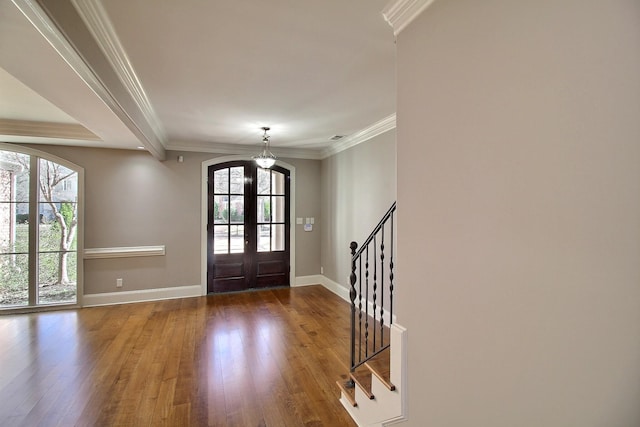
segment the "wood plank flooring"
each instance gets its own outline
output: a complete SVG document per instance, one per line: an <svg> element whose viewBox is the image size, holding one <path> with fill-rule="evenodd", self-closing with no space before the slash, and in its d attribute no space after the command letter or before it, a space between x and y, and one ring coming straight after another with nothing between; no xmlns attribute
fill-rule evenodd
<svg viewBox="0 0 640 427"><path fill-rule="evenodd" d="M0 426L228 426L255 427L308 426L351 427L355 425L339 402L335 379L349 370L349 305L320 285L299 288L281 289L44 313L0 316Z"/></svg>

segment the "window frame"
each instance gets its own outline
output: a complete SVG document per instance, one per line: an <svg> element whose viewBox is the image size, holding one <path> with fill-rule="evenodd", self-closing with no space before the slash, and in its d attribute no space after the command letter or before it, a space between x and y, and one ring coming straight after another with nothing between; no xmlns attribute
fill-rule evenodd
<svg viewBox="0 0 640 427"><path fill-rule="evenodd" d="M38 226L30 227L29 234L29 298L28 305L0 307L0 314L9 314L25 312L55 310L71 308L78 308L82 306L84 283L83 255L84 251L84 183L85 179L84 168L67 160L47 152L19 145L0 142L0 150L30 155L30 168L31 172L29 184L29 224L38 224L40 197L39 184L40 160L54 162L77 173L77 216L76 247L75 251L77 259L76 298L76 303L38 303L38 288L32 285L37 282L38 268L38 260L40 252L38 237Z"/></svg>

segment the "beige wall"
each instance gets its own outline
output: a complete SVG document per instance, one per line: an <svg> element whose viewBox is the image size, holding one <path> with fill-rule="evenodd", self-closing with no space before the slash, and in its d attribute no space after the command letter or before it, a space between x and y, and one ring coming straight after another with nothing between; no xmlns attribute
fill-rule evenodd
<svg viewBox="0 0 640 427"><path fill-rule="evenodd" d="M31 146L51 153L85 168L85 248L160 245L166 245L166 256L85 260L84 279L84 294L92 294L116 291L115 284L116 278L123 278L123 291L194 285L201 285L201 184L202 162L219 156L214 154L168 152L168 161L159 162L146 152L47 146ZM282 159L296 167L296 211L311 216L319 216L319 160ZM315 274L319 271L320 233L303 233L297 229L296 254L296 276ZM179 164L176 160L178 154L184 155L184 162Z"/></svg>
<svg viewBox="0 0 640 427"><path fill-rule="evenodd" d="M326 277L346 287L349 285L348 278L350 271L350 253L349 246L352 241L362 243L396 199L396 134L394 129L370 140L323 160L321 164L322 190L322 214L323 222L321 263Z"/></svg>
<svg viewBox="0 0 640 427"><path fill-rule="evenodd" d="M634 0L578 1L447 0L435 2L398 36L398 250L397 298L399 322L409 330L409 422L410 426L573 427L630 427L640 425L640 72L640 2Z"/></svg>
<svg viewBox="0 0 640 427"><path fill-rule="evenodd" d="M296 277L320 274L321 244L321 234L323 230L323 222L320 197L321 191L321 179L320 170L321 162L317 160L287 159L286 162L296 165L296 194L295 207L296 217L304 218L314 218L313 231L305 232L302 225L295 225L296 229ZM294 223L296 218L291 218Z"/></svg>

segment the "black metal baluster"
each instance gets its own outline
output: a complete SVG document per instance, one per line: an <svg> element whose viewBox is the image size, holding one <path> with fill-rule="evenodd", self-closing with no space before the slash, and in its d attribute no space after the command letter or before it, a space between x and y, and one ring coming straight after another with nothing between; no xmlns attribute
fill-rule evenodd
<svg viewBox="0 0 640 427"><path fill-rule="evenodd" d="M355 285L357 277L356 274L356 263L354 258L357 247L357 242L351 242L350 247L352 256L350 280L351 289L350 290L351 312L351 370L353 371L355 368L355 306L356 290Z"/></svg>
<svg viewBox="0 0 640 427"><path fill-rule="evenodd" d="M376 348L376 328L375 326L377 306L377 261L377 238L378 237L374 236L373 241L373 257L374 261L373 265L374 269L373 274L373 321L374 325L373 332L373 346L372 346L374 353Z"/></svg>
<svg viewBox="0 0 640 427"><path fill-rule="evenodd" d="M381 229L381 235L380 258L380 286L381 290L380 307L380 348L384 347L384 247L385 249L384 240L384 225Z"/></svg>
<svg viewBox="0 0 640 427"><path fill-rule="evenodd" d="M349 295L351 303L351 372L368 360L390 346L390 342L385 344L385 325L393 324L394 274L394 256L395 252L394 227L396 204L394 203L368 237L359 250L357 242L350 242L351 260L350 288ZM385 257L388 257L388 300L389 306L385 311L385 288L387 280L385 276ZM370 341L369 323L373 320L373 335ZM371 269L373 269L373 285L370 290L370 283ZM384 238L390 236L391 240L391 248ZM353 388L354 380L348 380L347 385ZM391 228L387 235L385 229L389 225ZM389 319L385 320L385 313L389 313ZM378 338L378 317L380 325ZM358 309L358 315L357 320L355 313ZM356 359L356 350L359 356ZM390 254L385 254L386 249ZM358 339L356 344L356 334Z"/></svg>
<svg viewBox="0 0 640 427"><path fill-rule="evenodd" d="M366 282L365 291L365 357L369 356L368 355L369 339L369 319L368 310L369 288L369 246L367 245L366 249L366 253L365 270L366 268L365 277Z"/></svg>
<svg viewBox="0 0 640 427"><path fill-rule="evenodd" d="M359 276L358 283L359 287L358 296L359 303L358 310L358 362L362 361L362 258L360 255L358 258L359 263L359 267L358 276Z"/></svg>
<svg viewBox="0 0 640 427"><path fill-rule="evenodd" d="M390 288L390 304L389 308L390 316L389 323L392 324L393 322L393 295L394 285L393 281L394 277L394 270L393 272L394 264L394 248L395 244L394 239L394 216L393 211L390 217L390 221L391 229L390 228L391 236L391 244L390 261L389 265L390 271L389 277L390 281L389 290Z"/></svg>

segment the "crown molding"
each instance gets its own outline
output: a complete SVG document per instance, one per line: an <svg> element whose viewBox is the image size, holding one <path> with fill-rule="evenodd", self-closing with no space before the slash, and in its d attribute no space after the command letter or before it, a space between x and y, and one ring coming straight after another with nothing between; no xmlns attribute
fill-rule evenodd
<svg viewBox="0 0 640 427"><path fill-rule="evenodd" d="M36 121L0 119L0 135L6 135L43 138L68 139L90 141L100 141L100 138L80 124L66 123L57 123Z"/></svg>
<svg viewBox="0 0 640 427"><path fill-rule="evenodd" d="M384 9L382 12L383 17L393 29L394 33L396 36L421 13L436 0L392 0Z"/></svg>
<svg viewBox="0 0 640 427"><path fill-rule="evenodd" d="M134 69L102 4L99 0L71 0L71 2L82 19L111 66L149 124L157 139L165 145L167 140L167 135Z"/></svg>
<svg viewBox="0 0 640 427"><path fill-rule="evenodd" d="M153 129L152 134L143 130L141 125L132 119L132 115L127 111L100 78L100 73L83 59L81 52L77 51L56 23L54 18L48 14L38 0L12 0L16 6L68 64L71 68L122 121L128 127L151 154L159 160L164 160L166 155L164 145L166 138L156 125L148 121L144 127ZM145 107L141 107L136 95L130 92L126 84L122 83L125 88L146 119ZM123 80L119 72L114 68L120 79ZM93 33L92 29L88 30Z"/></svg>
<svg viewBox="0 0 640 427"><path fill-rule="evenodd" d="M396 127L396 114L394 113L362 130L348 136L327 148L323 149L321 153L321 158L323 159L331 156L355 146L393 129Z"/></svg>
<svg viewBox="0 0 640 427"><path fill-rule="evenodd" d="M210 153L234 155L257 155L261 150L261 146L257 145L235 144L228 144L193 141L170 141L167 145L167 150L175 151L192 152ZM279 158L292 158L318 160L322 159L320 150L300 148L275 148L271 145L271 151Z"/></svg>
<svg viewBox="0 0 640 427"><path fill-rule="evenodd" d="M395 128L396 126L396 115L395 113L363 129L340 140L329 147L321 150L305 148L279 148L271 146L271 151L279 158L293 158L317 160L321 160L360 144ZM184 141L170 141L167 145L167 150L175 151L196 152L224 154L249 155L257 154L261 147L257 145L212 143L208 142Z"/></svg>

